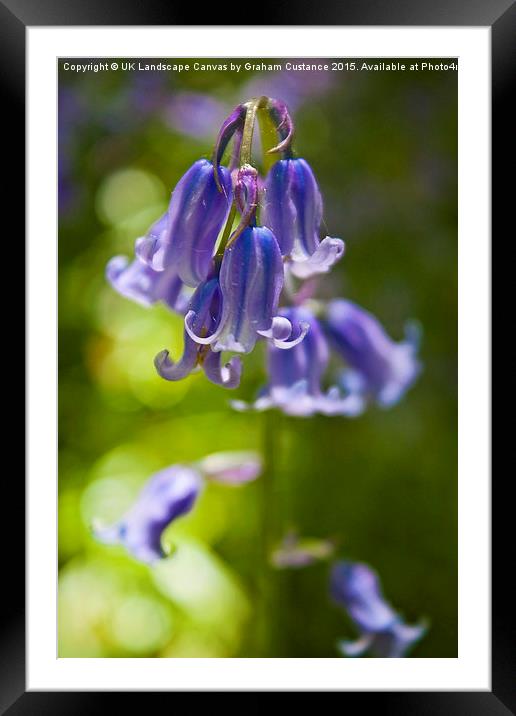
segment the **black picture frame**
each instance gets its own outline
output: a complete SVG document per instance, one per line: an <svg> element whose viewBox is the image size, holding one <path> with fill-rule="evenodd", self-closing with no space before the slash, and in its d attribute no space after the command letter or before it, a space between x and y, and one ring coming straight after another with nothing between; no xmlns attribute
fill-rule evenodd
<svg viewBox="0 0 516 716"><path fill-rule="evenodd" d="M305 4L284 0L269 8L266 2L261 4L259 14L263 25L291 24L294 18L296 25L345 25L490 26L492 31L492 193L492 235L500 234L507 220L514 201L514 182L504 181L503 167L515 167L514 129L516 118L510 111L511 85L516 65L516 0L491 0L484 2L469 0L351 0ZM1 55L0 72L6 127L3 146L10 145L15 151L8 169L9 211L3 211L8 235L18 239L23 208L25 121L25 52L26 28L31 26L100 25L191 25L195 14L164 0L55 0L0 0ZM446 692L342 692L343 707L350 709L356 699L381 713L416 716L433 714L498 715L516 713L516 678L514 598L506 583L509 562L507 545L511 544L508 489L511 480L493 481L492 576L492 691ZM30 714L90 714L119 708L119 698L141 699L142 693L25 692L25 571L21 556L24 552L24 487L22 475L9 468L4 474L4 507L1 527L4 531L3 574L8 576L2 594L0 645L0 712L15 716ZM203 9L204 25L230 24L225 20L238 18L240 24L248 24L238 12L214 4ZM143 698L155 700L156 694L145 693ZM159 696L169 700L170 693Z"/></svg>

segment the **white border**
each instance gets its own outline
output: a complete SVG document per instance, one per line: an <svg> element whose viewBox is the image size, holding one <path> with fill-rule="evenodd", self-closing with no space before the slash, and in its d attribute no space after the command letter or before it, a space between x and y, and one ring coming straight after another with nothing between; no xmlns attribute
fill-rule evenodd
<svg viewBox="0 0 516 716"><path fill-rule="evenodd" d="M91 28L28 28L28 174L29 438L27 504L28 544L27 593L27 689L167 690L302 689L375 690L490 690L490 590L489 367L490 117L490 28L309 28L279 27L214 28L133 27L127 28L95 27ZM459 57L459 578L459 658L382 660L338 659L56 659L56 652L56 408L56 271L54 247L56 239L56 57L64 57L151 57L192 56L192 48L201 56L320 57Z"/></svg>

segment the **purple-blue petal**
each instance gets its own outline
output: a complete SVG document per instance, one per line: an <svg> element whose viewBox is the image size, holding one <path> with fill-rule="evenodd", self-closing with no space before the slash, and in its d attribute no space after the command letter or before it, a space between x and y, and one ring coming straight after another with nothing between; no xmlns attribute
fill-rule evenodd
<svg viewBox="0 0 516 716"><path fill-rule="evenodd" d="M374 638L371 645L371 650L377 658L403 658L412 647L425 635L427 628L425 624L407 625L400 619L386 631L375 634Z"/></svg>
<svg viewBox="0 0 516 716"><path fill-rule="evenodd" d="M201 362L208 378L214 382L225 385L225 387L236 387L235 383L237 372L239 377L238 366L232 364L228 367L219 367L220 380L215 380L216 374L215 365L208 359L208 368L204 365L206 352L206 348L201 346L199 342L202 336L209 336L217 326L220 307L220 290L217 278L212 278L200 284L191 298L185 315L184 348L183 357L176 363L172 362L166 349L162 351L155 357L154 363L158 374L165 379L171 381L177 381L187 376Z"/></svg>
<svg viewBox="0 0 516 716"><path fill-rule="evenodd" d="M154 363L157 373L166 380L171 381L177 381L185 378L194 370L197 365L198 359L198 346L189 336L185 334L184 339L184 347L183 354L179 361L174 362L170 359L168 350L164 350L157 354L154 359Z"/></svg>
<svg viewBox="0 0 516 716"><path fill-rule="evenodd" d="M267 175L265 183L265 196L263 212L263 222L275 233L283 255L292 255L295 260L305 260L315 252L319 244L319 232L322 216L322 198L314 175L309 165L303 158L284 159L275 163Z"/></svg>
<svg viewBox="0 0 516 716"><path fill-rule="evenodd" d="M348 656L360 656L368 650L378 657L395 658L403 657L406 653L426 632L426 624L408 625L383 597L378 576L372 568L365 564L342 561L333 566L330 581L330 591L334 600L345 609L361 634L356 642L343 641L339 642L339 651Z"/></svg>
<svg viewBox="0 0 516 716"><path fill-rule="evenodd" d="M116 291L127 298L145 306L150 306L161 300L172 310L181 313L184 306L182 294L183 284L173 267L162 272L157 272L137 259L130 262L126 257L116 256L109 261L106 267L106 277Z"/></svg>
<svg viewBox="0 0 516 716"><path fill-rule="evenodd" d="M218 278L214 277L207 280L199 285L194 293L188 306L185 318L185 329L191 339L201 345L207 345L213 341L215 333L219 326L220 320L222 297Z"/></svg>
<svg viewBox="0 0 516 716"><path fill-rule="evenodd" d="M234 389L238 387L240 382L242 367L240 358L234 356L225 364L222 363L222 356L220 352L215 353L209 347L202 363L203 370L206 376L211 382L229 389Z"/></svg>
<svg viewBox="0 0 516 716"><path fill-rule="evenodd" d="M218 351L227 350L245 353L252 351L258 337L258 332L270 329L277 311L278 303L284 279L282 258L276 239L269 229L262 227L248 227L235 240L225 252L222 262L220 274L220 284L222 295L222 315L212 350Z"/></svg>
<svg viewBox="0 0 516 716"><path fill-rule="evenodd" d="M382 631L390 627L397 619L397 615L390 605L386 603L381 592L378 576L371 568L364 564L348 562L340 562L335 565L331 573L330 589L332 596L336 602L346 609L352 619L362 631L371 632Z"/></svg>
<svg viewBox="0 0 516 716"><path fill-rule="evenodd" d="M341 259L344 254L345 248L344 242L340 238L325 237L318 245L311 256L298 260L294 258L288 264L289 269L292 274L298 278L303 280L315 276L329 272L335 263Z"/></svg>
<svg viewBox="0 0 516 716"><path fill-rule="evenodd" d="M164 557L161 541L162 532L175 519L191 510L202 487L202 479L198 471L188 467L177 465L158 472L148 481L132 507L116 525L96 530L95 534L98 539L110 543L119 542L137 559L149 564Z"/></svg>
<svg viewBox="0 0 516 716"><path fill-rule="evenodd" d="M294 345L287 350L288 345L281 345L274 338L272 328L267 352L268 384L251 407L242 401L233 401L232 406L239 411L251 408L260 411L276 408L291 416L308 417L318 413L330 416L339 415L353 417L361 413L364 407L364 402L360 396L353 394L345 395L335 386L324 392L322 386L322 381L329 362L329 351L326 339L319 322L306 307L288 307L280 310L279 317L284 319L293 327L291 343ZM287 324L276 320L276 331L283 335ZM300 344L295 342L302 336Z"/></svg>
<svg viewBox="0 0 516 716"><path fill-rule="evenodd" d="M140 256L151 261L153 268L159 271L173 265L182 280L186 285L194 287L207 278L211 268L213 255L217 239L227 217L232 200L232 184L230 172L224 167L218 167L221 190L217 187L212 163L204 159L196 161L180 180L173 191L169 207L166 228L151 246L152 236L147 244L140 248Z"/></svg>
<svg viewBox="0 0 516 716"><path fill-rule="evenodd" d="M353 382L363 393L373 396L379 404L387 407L396 403L413 383L419 374L422 367L416 357L416 347L410 339L396 344L387 334L379 322L373 315L352 302L342 299L337 299L329 302L326 315L325 326L335 351L342 357L356 375L347 375L345 379L348 386Z"/></svg>

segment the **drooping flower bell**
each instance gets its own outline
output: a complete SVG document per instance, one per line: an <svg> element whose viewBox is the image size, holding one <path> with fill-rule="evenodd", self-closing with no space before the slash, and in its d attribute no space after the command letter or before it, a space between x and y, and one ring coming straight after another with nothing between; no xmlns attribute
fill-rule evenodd
<svg viewBox="0 0 516 716"><path fill-rule="evenodd" d="M360 632L360 637L354 642L340 641L338 645L342 655L356 657L370 651L378 657L400 658L425 635L426 629L425 624L407 625L402 618L385 600L382 594L378 574L366 564L343 561L335 564L331 572L330 591L333 598L340 606L344 608Z"/></svg>
<svg viewBox="0 0 516 716"><path fill-rule="evenodd" d="M329 351L326 339L319 323L315 316L306 307L290 307L280 310L280 316L288 320L291 325L309 326L305 339L294 347L286 351L278 349L274 344L269 344L267 359L269 382L252 406L247 405L241 401L233 401L233 407L243 410L252 407L258 411L277 408L289 415L306 417L315 414L356 416L363 410L363 400L357 395L343 395L337 386L333 386L325 393L322 387L322 380L329 363Z"/></svg>
<svg viewBox="0 0 516 716"><path fill-rule="evenodd" d="M156 271L144 262L137 258L130 262L128 258L121 256L115 256L108 263L106 267L106 277L115 290L123 296L144 306L150 306L160 301L164 303L172 310L183 315L188 302L185 295L184 286L174 267L170 267L165 271ZM135 250L138 254L138 247L147 241L156 241L165 229L167 221L167 214L163 214L150 228L145 236L136 240Z"/></svg>
<svg viewBox="0 0 516 716"><path fill-rule="evenodd" d="M151 267L144 264L137 258L131 262L124 256L114 256L106 266L106 277L116 291L123 296L144 306L150 306L160 301L166 304L172 311L183 314L188 304L187 300L183 293L184 285L177 275L173 267L161 272L154 271Z"/></svg>
<svg viewBox="0 0 516 716"><path fill-rule="evenodd" d="M218 236L228 216L233 196L231 176L229 170L222 166L218 167L218 184L215 178L215 169L212 163L205 159L200 159L191 167L179 181L172 194L165 224L158 236L148 236L137 245L137 253L140 259L159 272L171 266L187 286L195 287L206 278L211 268L213 254Z"/></svg>
<svg viewBox="0 0 516 716"><path fill-rule="evenodd" d="M191 465L173 465L154 474L146 483L132 507L116 524L107 527L94 525L94 536L101 542L107 544L121 544L139 561L151 564L166 556L161 540L163 532L169 524L192 509L202 489L205 479L229 485L238 485L254 480L260 475L262 467L260 456L253 452L230 452L214 453Z"/></svg>
<svg viewBox="0 0 516 716"><path fill-rule="evenodd" d="M236 188L236 195L241 204L242 220L230 239L224 251L220 267L220 278L221 309L215 330L207 330L204 335L195 327L200 321L200 316L207 306L202 302L196 307L190 307L185 316L185 327L191 339L202 345L211 345L213 352L228 351L247 353L251 352L260 336L268 338L280 349L290 348L302 341L307 328L290 322L287 318L277 316L278 304L284 280L283 264L276 238L268 228L253 225L257 193L257 171L247 166L240 170Z"/></svg>
<svg viewBox="0 0 516 716"><path fill-rule="evenodd" d="M374 398L382 407L388 407L397 403L406 391L414 382L421 370L421 366L416 357L419 337L409 332L406 339L398 344L392 341L376 318L370 313L348 300L336 299L328 303L324 324L335 351L346 361L350 369L343 374L343 384L356 394Z"/></svg>
<svg viewBox="0 0 516 716"><path fill-rule="evenodd" d="M221 310L221 293L217 277L212 277L198 287L192 297L187 309L188 325L185 318L184 343L183 355L180 360L175 363L170 359L168 350L163 350L156 356L154 361L157 372L163 378L170 381L175 381L183 379L199 366L203 368L206 377L212 382L227 388L235 388L239 385L241 373L241 360L237 357L232 357L229 362L223 365L221 359L221 353L212 351L210 346L193 339L192 335L206 336L212 334L220 320Z"/></svg>
<svg viewBox="0 0 516 716"><path fill-rule="evenodd" d="M119 293L148 306L160 300L184 317L184 355L174 364L166 350L154 358L157 371L164 378L172 381L181 379L201 366L209 380L228 388L238 387L242 365L236 357L223 364L221 352L250 353L259 339L266 339L270 347L272 405L277 405L291 414L356 414L359 410L359 398L343 398L336 386L323 395L320 379L328 361L327 356L309 369L309 350L321 351L322 336L291 357L292 368L282 367L282 358L275 356L274 350L293 349L300 345L310 327L310 322L299 320L298 313L278 312L286 271L300 279L326 272L343 253L344 245L340 239L319 239L322 210L322 199L313 173L306 160L293 158L291 145L294 131L292 119L284 102L262 96L238 105L223 123L216 140L211 162L200 158L182 177L173 192L168 210L135 245L137 261L131 262L116 256L107 267L108 278ZM283 153L283 158L273 164L264 185L252 163L252 140L256 121L263 125L263 137L279 135L278 144L263 146L265 156ZM225 152L232 141L229 167L223 166ZM298 295L304 295L308 282L299 287ZM195 290L187 299L188 287Z"/></svg>
<svg viewBox="0 0 516 716"><path fill-rule="evenodd" d="M299 278L307 278L315 274L326 273L344 254L344 242L340 239L327 237L320 241L319 235L322 218L322 197L313 172L307 161L301 158L287 158L278 161L272 166L265 180L264 201L262 216L263 223L271 229L277 238L282 255L287 256L291 259L289 266L292 273Z"/></svg>
<svg viewBox="0 0 516 716"><path fill-rule="evenodd" d="M172 521L191 510L198 496L202 486L202 480L198 471L186 466L177 465L165 469L155 474L144 487L135 503L119 522L112 526L94 529L94 534L99 541L109 544L122 544L136 559L150 564L165 556L161 543L162 532Z"/></svg>

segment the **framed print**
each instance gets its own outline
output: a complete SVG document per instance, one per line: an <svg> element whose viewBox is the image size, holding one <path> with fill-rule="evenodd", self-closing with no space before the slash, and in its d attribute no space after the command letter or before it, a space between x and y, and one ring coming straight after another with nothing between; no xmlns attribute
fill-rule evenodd
<svg viewBox="0 0 516 716"><path fill-rule="evenodd" d="M289 26L268 15L266 26L189 26L187 17L168 16L159 3L112 8L4 3L7 105L13 108L13 138L23 125L23 74L26 78L28 379L25 611L18 553L6 581L12 602L2 634L3 708L10 714L98 709L98 692L240 691L340 691L346 700L365 699L394 713L512 713L510 615L503 583L506 521L491 522L491 497L503 504L503 485L490 486L490 219L506 212L507 186L490 195L491 141L509 129L505 106L514 53L515 6L509 2L473 10L451 2L445 10L418 3L409 16L402 3L333 8ZM13 509L24 511L20 485L14 488ZM493 167L508 152L493 143Z"/></svg>

